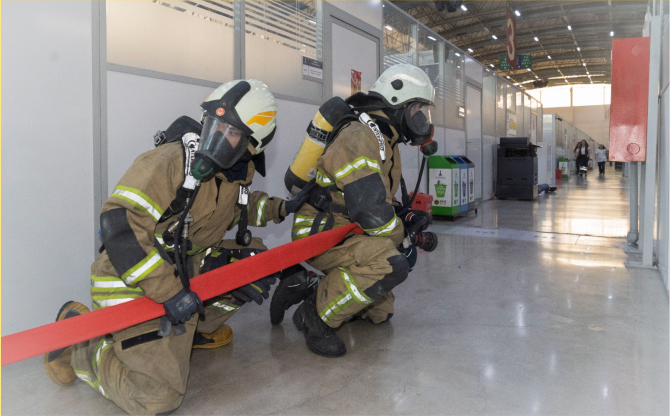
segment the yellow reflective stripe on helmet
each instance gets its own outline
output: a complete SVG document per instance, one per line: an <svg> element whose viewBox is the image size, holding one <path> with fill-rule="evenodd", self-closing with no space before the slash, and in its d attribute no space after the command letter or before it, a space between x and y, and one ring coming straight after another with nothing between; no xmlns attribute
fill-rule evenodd
<svg viewBox="0 0 670 416"><path fill-rule="evenodd" d="M358 303L365 304L369 304L374 301L366 295L357 285L355 282L343 267L340 267L340 272L344 282L347 287L349 292Z"/></svg>
<svg viewBox="0 0 670 416"><path fill-rule="evenodd" d="M381 168L378 161L374 160L364 157L359 157L352 162L343 166L342 168L335 172L334 176L336 181L345 177L351 173L355 170L359 170L367 167L381 174L382 173Z"/></svg>
<svg viewBox="0 0 670 416"><path fill-rule="evenodd" d="M317 171L316 176L316 183L322 187L326 187L334 184L333 183L326 175L325 175L319 171Z"/></svg>
<svg viewBox="0 0 670 416"><path fill-rule="evenodd" d="M328 305L328 307L322 311L319 315L322 320L327 324L330 320L350 303L352 299L352 295L349 293L345 293L341 295Z"/></svg>
<svg viewBox="0 0 670 416"><path fill-rule="evenodd" d="M136 284L161 265L164 261L158 252L158 249L154 249L141 261L134 266L121 276L121 279L128 285L132 285Z"/></svg>
<svg viewBox="0 0 670 416"><path fill-rule="evenodd" d="M264 208L269 197L265 196L258 202L258 206L256 218L256 226L262 226L265 222Z"/></svg>
<svg viewBox="0 0 670 416"><path fill-rule="evenodd" d="M363 229L368 235L375 236L383 236L390 235L392 232L400 223L396 215L394 213L394 217L386 224L380 227L372 229Z"/></svg>
<svg viewBox="0 0 670 416"><path fill-rule="evenodd" d="M155 222L158 222L164 212L150 197L143 192L137 189L119 185L115 189L111 196L121 199L142 210L148 213L153 217Z"/></svg>

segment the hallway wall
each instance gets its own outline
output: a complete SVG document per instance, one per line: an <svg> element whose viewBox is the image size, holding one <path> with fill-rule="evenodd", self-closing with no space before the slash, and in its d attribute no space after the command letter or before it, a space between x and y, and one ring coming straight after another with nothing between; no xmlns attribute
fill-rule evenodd
<svg viewBox="0 0 670 416"><path fill-rule="evenodd" d="M549 108L545 109L545 113L555 113L563 118L588 135L597 142L604 145L609 149L609 139L610 105L598 105L595 106L561 107Z"/></svg>

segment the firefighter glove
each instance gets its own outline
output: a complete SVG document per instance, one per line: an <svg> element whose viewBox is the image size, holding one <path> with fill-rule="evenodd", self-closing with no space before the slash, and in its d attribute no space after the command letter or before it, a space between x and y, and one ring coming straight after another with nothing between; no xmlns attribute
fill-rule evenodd
<svg viewBox="0 0 670 416"><path fill-rule="evenodd" d="M427 212L417 210L411 210L403 217L403 222L407 230L411 230L415 233L420 233L424 231L428 228L430 222L430 218Z"/></svg>
<svg viewBox="0 0 670 416"><path fill-rule="evenodd" d="M163 303L167 318L174 326L182 324L191 318L194 313L204 314L205 312L204 306L196 292L187 292L183 289L174 296Z"/></svg>
<svg viewBox="0 0 670 416"><path fill-rule="evenodd" d="M284 210L287 215L297 212L305 202L307 202L310 197L312 191L317 185L315 181L311 181L292 199L284 202Z"/></svg>
<svg viewBox="0 0 670 416"><path fill-rule="evenodd" d="M271 275L258 280L234 290L231 292L237 301L243 304L253 301L260 305L262 304L264 299L268 299L271 287L276 281L275 275Z"/></svg>

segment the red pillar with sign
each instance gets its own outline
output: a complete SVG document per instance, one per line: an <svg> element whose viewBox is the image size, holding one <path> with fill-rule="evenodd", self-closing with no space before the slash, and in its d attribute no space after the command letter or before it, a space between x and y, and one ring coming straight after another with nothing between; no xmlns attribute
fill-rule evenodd
<svg viewBox="0 0 670 416"><path fill-rule="evenodd" d="M609 142L609 160L639 162L646 160L646 147L650 53L650 37L618 39L613 40L612 61L612 73Z"/></svg>
<svg viewBox="0 0 670 416"><path fill-rule="evenodd" d="M511 9L508 8L506 18L506 32L507 36L506 47L506 56L508 65L510 65L512 69L517 69L517 59L516 36L516 21L515 16Z"/></svg>

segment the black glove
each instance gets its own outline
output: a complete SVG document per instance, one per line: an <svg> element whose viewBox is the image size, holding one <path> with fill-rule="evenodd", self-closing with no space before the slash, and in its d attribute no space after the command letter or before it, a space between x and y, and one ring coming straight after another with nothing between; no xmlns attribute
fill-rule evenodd
<svg viewBox="0 0 670 416"><path fill-rule="evenodd" d="M415 233L420 233L426 230L430 223L430 216L425 211L415 210L411 210L404 216L403 221L406 229L411 230Z"/></svg>
<svg viewBox="0 0 670 416"><path fill-rule="evenodd" d="M398 247L398 251L406 257L409 267L411 272L416 263L417 259L417 250L413 243L409 243L408 247L404 247L404 243Z"/></svg>
<svg viewBox="0 0 670 416"><path fill-rule="evenodd" d="M268 299L271 287L276 281L275 275L273 274L241 287L232 291L231 293L236 300L242 304L254 301L259 305L262 305L264 299Z"/></svg>
<svg viewBox="0 0 670 416"><path fill-rule="evenodd" d="M174 326L182 324L192 317L193 314L197 312L201 314L205 313L204 306L196 292L186 292L183 288L179 293L174 296L163 303L167 318Z"/></svg>
<svg viewBox="0 0 670 416"><path fill-rule="evenodd" d="M284 202L284 209L287 215L297 212L300 208L309 198L313 189L318 186L314 180L312 180L292 199Z"/></svg>

